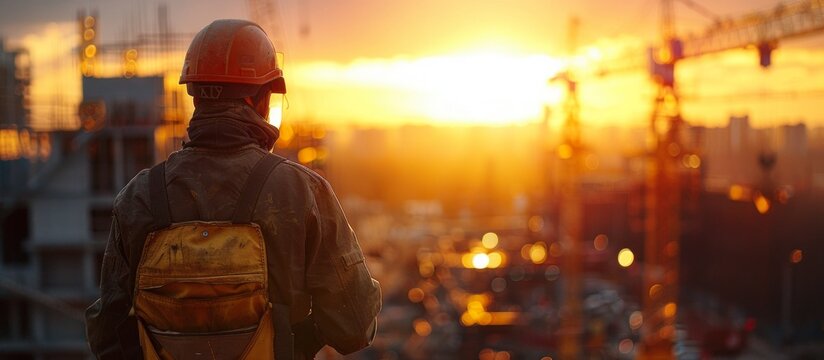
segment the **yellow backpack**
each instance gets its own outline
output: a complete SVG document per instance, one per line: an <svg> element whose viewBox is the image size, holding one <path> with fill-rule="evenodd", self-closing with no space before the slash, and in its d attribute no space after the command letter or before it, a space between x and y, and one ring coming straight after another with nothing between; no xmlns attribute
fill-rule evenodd
<svg viewBox="0 0 824 360"><path fill-rule="evenodd" d="M292 338L288 305L273 302L269 297L268 271L265 242L259 226L252 222L252 216L261 190L272 170L285 159L267 154L254 167L241 194L232 221L210 222L198 221L171 223L165 179L165 162L150 169L150 206L158 229L147 236L136 274L133 305L137 321L139 340L145 360L243 359L292 359Z"/></svg>

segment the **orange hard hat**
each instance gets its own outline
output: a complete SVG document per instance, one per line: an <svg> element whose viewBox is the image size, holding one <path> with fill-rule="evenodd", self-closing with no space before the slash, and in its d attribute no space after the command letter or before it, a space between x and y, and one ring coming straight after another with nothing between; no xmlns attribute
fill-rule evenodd
<svg viewBox="0 0 824 360"><path fill-rule="evenodd" d="M260 26L250 21L229 19L215 20L197 33L190 45L186 55L179 83L187 85L187 92L192 96L210 99L231 98L240 98L256 95L262 86L268 86L273 93L286 93L282 70L277 62L277 55L273 44Z"/></svg>

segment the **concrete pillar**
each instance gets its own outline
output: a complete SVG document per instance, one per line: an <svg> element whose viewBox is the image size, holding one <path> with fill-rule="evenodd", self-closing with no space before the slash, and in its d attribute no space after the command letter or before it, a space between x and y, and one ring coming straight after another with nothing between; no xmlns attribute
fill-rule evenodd
<svg viewBox="0 0 824 360"><path fill-rule="evenodd" d="M83 246L83 253L82 265L83 269L83 291L84 295L91 294L96 294L96 289L98 284L95 283L95 253L92 246ZM92 239L87 239L87 243L91 243Z"/></svg>
<svg viewBox="0 0 824 360"><path fill-rule="evenodd" d="M15 340L19 340L23 338L21 331L22 325L21 318L20 303L19 301L12 298L13 299L9 299L9 307L8 311L10 328L10 339Z"/></svg>
<svg viewBox="0 0 824 360"><path fill-rule="evenodd" d="M125 168L124 159L124 150L123 135L121 129L111 128L111 135L113 151L113 169L115 173L114 176L114 193L116 193L126 185L127 179L124 179Z"/></svg>
<svg viewBox="0 0 824 360"><path fill-rule="evenodd" d="M32 316L30 326L32 333L32 341L36 343L42 343L46 342L45 320L45 309L37 305L32 304L31 313Z"/></svg>

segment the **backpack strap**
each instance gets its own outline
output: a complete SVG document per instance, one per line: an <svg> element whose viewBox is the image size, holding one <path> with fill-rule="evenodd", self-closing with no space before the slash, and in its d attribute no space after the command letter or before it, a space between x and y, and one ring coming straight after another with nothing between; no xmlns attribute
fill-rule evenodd
<svg viewBox="0 0 824 360"><path fill-rule="evenodd" d="M254 166L241 192L232 220L233 224L246 224L252 222L252 217L262 190L274 168L287 159L273 154L265 154ZM275 335L274 341L275 359L280 360L294 360L294 342L290 320L290 309L288 305L273 302L271 314Z"/></svg>
<svg viewBox="0 0 824 360"><path fill-rule="evenodd" d="M163 229L168 227L172 224L167 193L165 175L165 160L151 168L149 175L149 185L150 209L154 218L156 229Z"/></svg>
<svg viewBox="0 0 824 360"><path fill-rule="evenodd" d="M262 189L268 179L269 175L276 166L286 160L284 158L271 154L265 154L254 166L238 199L236 208L232 219L232 223L239 224L251 223L253 214Z"/></svg>

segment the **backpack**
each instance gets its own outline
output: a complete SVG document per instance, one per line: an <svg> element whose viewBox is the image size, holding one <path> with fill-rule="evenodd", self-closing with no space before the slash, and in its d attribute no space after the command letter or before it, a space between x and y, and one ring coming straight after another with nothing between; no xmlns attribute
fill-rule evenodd
<svg viewBox="0 0 824 360"><path fill-rule="evenodd" d="M282 162L283 158L267 154L254 167L242 191L231 221L195 221L172 223L165 183L165 161L152 168L149 175L150 205L155 221L156 230L148 234L136 273L133 308L137 322L139 343L145 360L246 359L291 359L293 344L288 305L277 303L270 299L266 245L259 225L251 221L262 188L273 169Z"/></svg>

